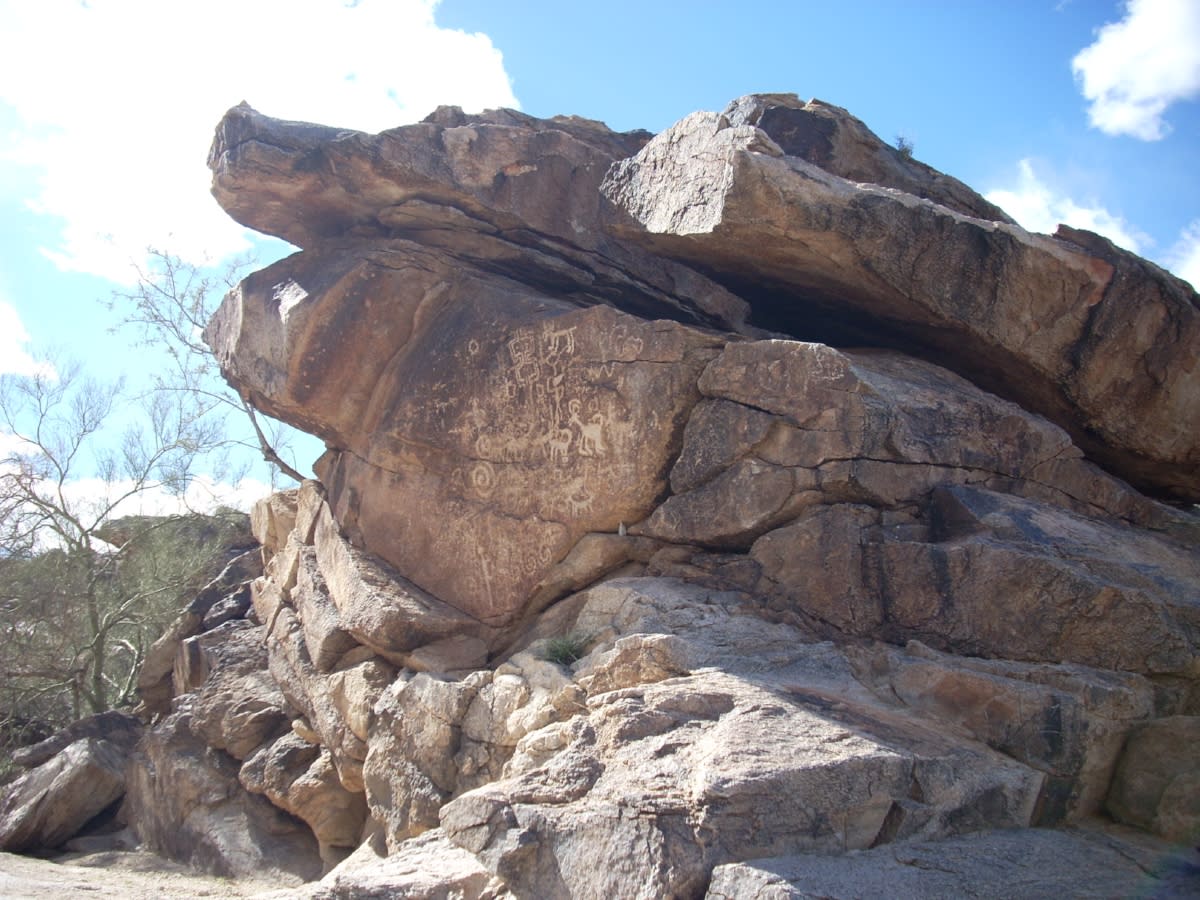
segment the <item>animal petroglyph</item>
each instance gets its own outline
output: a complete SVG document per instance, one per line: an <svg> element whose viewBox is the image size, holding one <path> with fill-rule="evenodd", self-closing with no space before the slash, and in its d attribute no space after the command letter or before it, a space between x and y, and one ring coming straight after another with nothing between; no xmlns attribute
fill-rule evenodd
<svg viewBox="0 0 1200 900"><path fill-rule="evenodd" d="M566 428L552 428L544 437L542 442L546 453L546 457L552 464L561 465L567 464L570 459L570 448L574 438L572 431Z"/></svg>
<svg viewBox="0 0 1200 900"><path fill-rule="evenodd" d="M602 413L596 412L591 416L589 421L585 422L581 419L582 403L577 399L573 399L568 403L569 418L568 423L578 434L578 453L582 456L593 457L603 457L607 452L603 434L606 421Z"/></svg>
<svg viewBox="0 0 1200 900"><path fill-rule="evenodd" d="M542 345L547 361L558 358L560 355L573 356L575 352L575 326L563 329L556 329L551 322L544 322L542 336Z"/></svg>

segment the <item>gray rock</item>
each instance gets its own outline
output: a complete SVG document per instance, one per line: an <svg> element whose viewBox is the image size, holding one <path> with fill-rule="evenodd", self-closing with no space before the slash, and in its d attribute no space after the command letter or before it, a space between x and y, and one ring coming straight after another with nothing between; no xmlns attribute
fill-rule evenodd
<svg viewBox="0 0 1200 900"><path fill-rule="evenodd" d="M97 737L83 737L67 746L49 760L30 770L6 787L0 803L0 850L15 852L44 851L58 847L76 834L94 817L120 798L125 792L124 770L129 756L129 747Z"/></svg>
<svg viewBox="0 0 1200 900"><path fill-rule="evenodd" d="M15 749L12 753L12 761L15 765L30 769L43 765L72 744L86 738L94 738L106 741L126 750L130 750L140 737L143 729L142 722L136 716L116 710L111 710L78 720L39 743Z"/></svg>
<svg viewBox="0 0 1200 900"><path fill-rule="evenodd" d="M905 165L841 164L827 130L865 133L861 124L833 106L797 111L795 101L775 102L755 100L751 115L694 113L657 136L633 157L614 163L601 190L629 216L613 233L669 258L697 265L747 296L763 295L758 321L798 336L833 342L895 345L902 342L1060 424L1092 456L1130 482L1179 499L1200 499L1200 449L1194 425L1200 418L1200 372L1190 363L1200 336L1200 302L1189 285L1095 235L1062 228L1056 237L1033 235L1006 221L997 221L972 198L965 212L962 192L914 183ZM781 138L792 128L808 130L792 156L760 124L773 117Z"/></svg>
<svg viewBox="0 0 1200 900"><path fill-rule="evenodd" d="M1200 893L1200 859L1193 850L1146 842L1144 837L1092 830L1062 830L1025 829L981 832L940 841L898 844L834 856L807 855L752 861L717 867L708 888L706 900L729 900L751 897L761 900L954 900L967 896L987 900L1037 900L1044 898L1193 897Z"/></svg>
<svg viewBox="0 0 1200 900"><path fill-rule="evenodd" d="M310 829L269 802L265 797L246 792L238 781L239 764L229 755L208 747L192 732L188 698L181 698L175 711L146 734L131 760L127 777L126 818L146 848L211 873L232 877L276 878L281 884L294 884L320 876L322 865L317 842Z"/></svg>
<svg viewBox="0 0 1200 900"><path fill-rule="evenodd" d="M1150 830L1171 841L1193 844L1200 840L1200 766L1197 761L1200 750L1200 716L1172 716L1143 724L1129 735L1113 780L1106 808L1118 820Z"/></svg>

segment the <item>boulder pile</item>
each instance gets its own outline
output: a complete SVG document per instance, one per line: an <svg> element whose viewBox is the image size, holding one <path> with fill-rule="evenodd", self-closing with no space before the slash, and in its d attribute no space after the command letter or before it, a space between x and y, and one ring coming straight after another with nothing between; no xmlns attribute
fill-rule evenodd
<svg viewBox="0 0 1200 900"><path fill-rule="evenodd" d="M287 897L732 897L953 895L1046 896L1104 872L1098 891L1184 883L1200 824L1200 482L1200 299L1190 285L1086 231L1031 234L967 187L884 144L844 109L777 94L741 97L720 113L694 113L660 134L613 132L593 121L440 108L423 122L372 135L268 118L242 104L221 120L210 155L215 197L235 220L301 248L233 289L205 333L230 383L258 408L323 438L318 480L260 502L252 518L263 561L243 617L180 628L142 677L150 725L133 752L124 815L145 844L216 872L321 880Z"/></svg>

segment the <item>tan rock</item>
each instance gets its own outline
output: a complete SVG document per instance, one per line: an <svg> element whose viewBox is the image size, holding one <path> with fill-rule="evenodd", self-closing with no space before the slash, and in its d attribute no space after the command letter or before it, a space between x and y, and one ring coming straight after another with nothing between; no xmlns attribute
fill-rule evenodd
<svg viewBox="0 0 1200 900"><path fill-rule="evenodd" d="M318 565L317 553L313 548L305 547L300 552L295 585L290 593L291 602L301 623L309 656L319 671L328 673L346 653L358 645L354 637L342 627L341 618Z"/></svg>
<svg viewBox="0 0 1200 900"><path fill-rule="evenodd" d="M488 645L477 637L469 635L456 635L421 647L411 653L405 658L406 668L419 672L447 673L468 671L483 668L488 658Z"/></svg>
<svg viewBox="0 0 1200 900"><path fill-rule="evenodd" d="M757 586L777 610L793 610L844 633L901 641L915 639L952 652L1025 661L1072 662L1094 667L1150 674L1180 673L1195 677L1198 657L1191 635L1200 610L1193 586L1200 581L1199 562L1191 549L1147 532L972 487L940 487L933 492L925 522L933 524L929 531L888 527L875 509L859 504L815 508L790 525L768 533L754 543L750 556L761 566L762 580Z"/></svg>
<svg viewBox="0 0 1200 900"><path fill-rule="evenodd" d="M337 623L350 635L382 656L399 665L404 664L405 654L423 645L454 634L486 632L475 620L425 592L376 559L355 548L342 536L327 507L322 507L314 528L316 561L330 598L337 609Z"/></svg>
<svg viewBox="0 0 1200 900"><path fill-rule="evenodd" d="M244 281L205 332L232 384L263 410L318 433L330 450L295 495L294 528L285 538L259 513L274 554L250 593L268 657L242 669L228 632L174 634L175 698L216 756L246 755L245 780L320 827L326 864L357 840L337 799L321 819L323 796L366 805L370 838L313 897L366 891L561 897L700 896L715 866L779 855L821 857L890 843L895 860L917 841L1000 827L1074 823L1107 808L1162 832L1188 833L1195 779L1154 716L1196 713L1200 667L1200 518L1144 497L1116 474L1164 496L1198 495L1197 297L1170 277L1082 232L1031 236L963 185L886 146L842 109L771 94L737 100L720 116L697 115L650 142L582 121L442 109L424 123L373 136L271 120L240 107L222 122L212 155L215 194L237 219L296 241L305 250ZM269 695L255 677L276 683L279 734L255 733L257 708L234 699ZM767 883L739 868L727 890L793 891L792 877ZM744 324L749 308L707 275L752 299L756 324L851 350L763 333Z"/></svg>
<svg viewBox="0 0 1200 900"><path fill-rule="evenodd" d="M245 759L257 748L286 729L290 716L288 703L267 670L267 652L263 644L265 627L242 623L228 625L188 640L184 645L205 673L203 680L187 689L196 692L190 706L189 727L210 747L227 752L236 759Z"/></svg>
<svg viewBox="0 0 1200 900"><path fill-rule="evenodd" d="M388 898L392 900L504 900L511 897L500 882L470 853L450 843L439 829L435 829L405 842L391 854L376 852L368 842L316 884L271 895L272 900L317 900L363 898Z"/></svg>
<svg viewBox="0 0 1200 900"><path fill-rule="evenodd" d="M296 524L298 488L274 493L256 502L251 509L250 517L251 531L263 548L265 559L269 559L283 547Z"/></svg>
<svg viewBox="0 0 1200 900"><path fill-rule="evenodd" d="M322 745L329 749L343 785L352 792L362 792L362 764L367 752L366 743L351 731L344 715L335 702L329 690L329 676L322 675L313 664L306 649L301 625L289 608L282 606L275 627L267 637L270 674L291 706L300 711L319 737Z"/></svg>
<svg viewBox="0 0 1200 900"><path fill-rule="evenodd" d="M590 695L656 682L669 678L690 674L691 653L685 642L673 635L651 635L635 634L621 638L614 643L611 650L590 656L576 671L576 681Z"/></svg>
<svg viewBox="0 0 1200 900"><path fill-rule="evenodd" d="M935 170L896 148L884 143L863 123L844 109L819 100L801 101L795 94L751 94L732 101L722 113L731 126L755 126L768 136L784 154L808 161L851 182L863 182L892 188L936 203L969 216L1013 224L1013 219L956 179Z"/></svg>
<svg viewBox="0 0 1200 900"><path fill-rule="evenodd" d="M614 133L601 123L571 116L542 120L508 109L473 115L445 106L420 123L372 135L268 118L243 105L230 110L218 126L209 157L215 197L233 218L255 229L282 237L307 251L349 231L369 239L413 234L433 245L469 251L469 255L560 285L564 292L591 292L639 306L654 316L737 329L745 322L746 303L691 269L612 241L598 224L608 211L598 189L610 164L637 151L650 136L644 132ZM328 162L314 167L315 158Z"/></svg>
<svg viewBox="0 0 1200 900"><path fill-rule="evenodd" d="M982 819L984 796L1004 809L1000 817L1012 825L1028 824L1041 779L997 757L984 763L978 752L952 748L934 735L905 730L905 751L896 751L897 732L886 725L887 747L871 739L860 718L851 729L830 710L806 710L786 697L713 672L602 694L589 704L589 715L572 721L568 744L540 765L527 769L514 757L516 775L459 796L442 809L441 826L452 842L474 853L518 895L526 891L549 897L656 896L702 890L712 865L726 859L769 854L783 847L852 849L900 834L941 833ZM923 792L921 802L913 802L914 780Z"/></svg>
<svg viewBox="0 0 1200 900"><path fill-rule="evenodd" d="M1200 760L1196 752L1200 744L1200 716L1169 716L1143 725L1132 732L1121 756L1107 801L1107 810L1118 820L1150 830L1173 842L1193 844L1200 835Z"/></svg>
<svg viewBox="0 0 1200 900"><path fill-rule="evenodd" d="M629 217L614 233L670 258L697 264L748 291L764 292L776 299L761 317L778 330L812 334L812 322L826 323L818 339L865 342L907 340L944 364L1048 417L1068 430L1084 450L1123 478L1170 497L1200 499L1200 442L1200 370L1193 363L1200 332L1200 303L1188 285L1094 235L1061 228L1056 238L1029 234L1017 226L964 213L897 189L843 178L797 156L791 156L750 118L695 112L653 139L634 157L614 164L602 189ZM833 108L807 117L818 142L829 142L822 128ZM790 102L779 115L802 127ZM758 121L775 111L759 104Z"/></svg>
<svg viewBox="0 0 1200 900"><path fill-rule="evenodd" d="M897 699L907 708L944 727L960 731L1048 775L1035 824L1050 825L1079 820L1101 812L1126 735L1154 713L1155 692L1151 682L1139 676L1068 665L1037 665L952 656L912 641L904 650L880 645L848 650L859 679L871 686L882 699Z"/></svg>
<svg viewBox="0 0 1200 900"><path fill-rule="evenodd" d="M239 782L250 792L264 795L280 808L306 822L319 842L321 857L330 869L360 843L367 814L365 799L361 793L349 793L340 782L328 751L310 744L296 734L287 734L261 749L245 761L239 772Z"/></svg>
<svg viewBox="0 0 1200 900"><path fill-rule="evenodd" d="M46 739L34 744L16 748L11 751L11 761L14 766L30 769L43 765L72 744L87 738L103 740L128 750L134 746L143 732L143 723L135 715L115 710L111 710L77 720Z"/></svg>
<svg viewBox="0 0 1200 900"><path fill-rule="evenodd" d="M262 574L262 561L258 549L241 553L232 559L216 577L202 589L166 630L148 649L138 673L138 693L147 712L152 715L163 715L169 709L174 690L172 679L181 643L202 631L205 616L213 606L230 593L237 590Z"/></svg>
<svg viewBox="0 0 1200 900"><path fill-rule="evenodd" d="M294 534L297 541L303 545L311 545L314 540L317 522L326 504L326 493L323 485L318 481L310 479L301 483L298 492L296 521Z"/></svg>
<svg viewBox="0 0 1200 900"><path fill-rule="evenodd" d="M377 716L362 774L372 817L383 827L388 848L394 852L405 840L437 826L439 809L458 787L458 767L454 759L461 746L461 723L481 686L490 680L490 673L478 672L462 681L444 681L421 672L411 677L402 676L381 694L376 706Z"/></svg>
<svg viewBox="0 0 1200 900"><path fill-rule="evenodd" d="M497 780L459 795L442 808L440 825L453 842L475 854L516 893L535 891L541 896L657 896L702 886L716 861L770 853L773 846L835 847L839 850L924 834L947 834L998 815L1013 825L1030 821L1044 777L981 747L897 716L856 681L847 660L831 643L814 643L795 629L746 615L737 598L669 580L640 578L608 582L582 594L572 627L598 635L594 648L578 665L579 680L591 690L521 737ZM493 725L520 720L519 690L505 699L492 694ZM521 653L513 666L532 676L536 670ZM482 691L471 709L488 708ZM565 701L571 694L561 687L553 697ZM500 668L493 683L507 684Z"/></svg>
<svg viewBox="0 0 1200 900"><path fill-rule="evenodd" d="M358 662L349 656L340 663L338 668L325 679L326 692L350 732L361 741L367 741L373 717L373 708L381 694L396 677L396 669L380 658L371 658Z"/></svg>
<svg viewBox="0 0 1200 900"><path fill-rule="evenodd" d="M806 900L813 897L853 897L868 900L972 896L981 900L1010 900L1014 898L1078 897L1169 896L1187 896L1190 863L1176 848L1132 834L1093 829L1066 831L1035 829L986 831L942 840L881 847L851 854L798 856L756 860L716 867L706 895L707 900L730 900L747 897L781 900Z"/></svg>
<svg viewBox="0 0 1200 900"><path fill-rule="evenodd" d="M888 352L838 351L824 345L777 341L730 343L706 369L698 384L706 396L689 417L682 450L671 471L672 495L632 531L668 541L735 550L746 549L759 536L817 504L850 502L892 509L915 509L940 484L983 484L1092 516L1100 512L1189 536L1195 525L1176 512L1143 498L1086 462L1063 430L935 366Z"/></svg>

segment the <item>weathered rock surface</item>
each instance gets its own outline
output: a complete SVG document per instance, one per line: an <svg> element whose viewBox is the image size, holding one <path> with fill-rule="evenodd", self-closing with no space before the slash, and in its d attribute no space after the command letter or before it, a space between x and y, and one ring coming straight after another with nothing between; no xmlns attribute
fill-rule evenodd
<svg viewBox="0 0 1200 900"><path fill-rule="evenodd" d="M425 122L373 136L271 120L243 107L229 112L213 145L214 194L235 218L304 248L234 290L206 332L229 379L263 409L323 436L322 486L262 508L255 522L271 558L254 591L254 614L269 624L268 667L295 709L294 737L329 755L345 788L363 795L382 861L330 875L322 891L379 890L392 870L398 890L449 846L469 855L461 886L428 881L426 890L550 896L699 896L716 866L780 854L842 853L990 829L1079 823L1109 812L1177 839L1197 820L1186 799L1197 768L1166 749L1200 709L1200 519L1147 497L1200 497L1200 310L1188 286L1085 232L1031 235L965 185L888 147L843 109L786 95L752 95L651 137L610 133L596 122L441 109ZM352 732L330 697L338 673L381 662L365 693L375 705Z"/></svg>
<svg viewBox="0 0 1200 900"><path fill-rule="evenodd" d="M398 241L388 247L340 254L329 248L285 260L246 284L208 331L235 377L277 416L302 423L335 447L318 465L336 519L355 542L391 563L420 588L487 624L504 625L520 615L534 586L590 531L615 532L621 523L638 521L652 510L694 394L696 378L718 343L712 336L670 322L648 322L601 305L582 309L523 285ZM281 282L298 292L281 317ZM238 358L258 360L243 371Z"/></svg>
<svg viewBox="0 0 1200 900"><path fill-rule="evenodd" d="M296 883L316 877L322 872L317 842L310 830L260 796L247 793L238 782L239 764L229 755L209 747L191 731L187 698L181 698L176 710L143 738L130 764L124 813L145 846L169 857L210 872L231 877L264 877L268 872L285 883Z"/></svg>
<svg viewBox="0 0 1200 900"><path fill-rule="evenodd" d="M376 849L370 841L316 885L272 894L273 900L502 900L513 896L472 854L450 843L440 831L432 830L408 842L403 853L388 856Z"/></svg>
<svg viewBox="0 0 1200 900"><path fill-rule="evenodd" d="M1200 444L1194 424L1200 416L1200 301L1189 285L1094 235L1063 228L1055 237L1030 234L974 203L964 203L960 191L920 187L846 153L844 133L858 131L861 123L791 98L742 98L726 113L695 113L654 138L636 155L613 165L601 190L630 217L615 233L663 255L695 265L744 296L756 298L754 320L767 327L817 339L905 345L1048 417L1067 429L1088 454L1126 479L1167 496L1200 500ZM807 326L813 320L829 319L830 325Z"/></svg>
<svg viewBox="0 0 1200 900"><path fill-rule="evenodd" d="M1151 856L1164 846L1095 830L1105 815L1183 842L1200 828L1196 723L1200 717L1200 518L1142 494L1194 499L1200 491L1196 296L1179 281L1083 232L1031 236L964 185L886 146L843 109L784 95L750 95L717 114L695 114L660 136L613 134L596 122L441 109L424 122L373 136L269 119L243 106L228 113L213 148L214 192L234 217L304 248L233 290L206 332L231 383L260 408L322 436L321 479L260 503L250 520L262 546L221 590L207 590L152 652L143 673L146 714L159 718L138 747L126 812L148 845L218 872L273 870L323 881L279 896L564 897L849 896L1065 895L1099 872L1121 891L1136 868L1169 892L1190 863L1161 878Z"/></svg>
<svg viewBox="0 0 1200 900"><path fill-rule="evenodd" d="M78 720L45 740L12 751L12 764L28 769L40 766L75 742L89 738L106 741L126 750L130 750L141 736L143 728L141 720L130 714L112 710Z"/></svg>
<svg viewBox="0 0 1200 900"><path fill-rule="evenodd" d="M311 829L320 844L321 858L331 867L351 852L361 842L367 810L363 794L347 791L341 783L329 751L309 743L296 734L287 734L259 750L245 762L239 773L239 781L249 791L266 795L276 806L303 820Z"/></svg>
<svg viewBox="0 0 1200 900"><path fill-rule="evenodd" d="M1107 809L1119 820L1145 828L1179 843L1195 844L1200 837L1200 775L1197 771L1197 754L1200 749L1200 716L1173 716L1142 724L1131 731L1108 797Z"/></svg>
<svg viewBox="0 0 1200 900"><path fill-rule="evenodd" d="M120 798L125 791L125 769L130 749L100 738L84 737L70 744L51 759L26 773L9 786L0 801L0 850L13 852L47 850L59 847L78 832L94 817Z"/></svg>
<svg viewBox="0 0 1200 900"><path fill-rule="evenodd" d="M225 567L193 600L180 614L164 634L157 639L147 652L138 676L138 691L146 711L152 715L163 715L169 710L171 698L176 694L176 686L173 680L180 646L185 640L202 632L205 628L205 619L214 607L231 596L240 594L247 583L262 573L261 553L255 549L244 551L232 559ZM246 607L238 604L243 613Z"/></svg>
<svg viewBox="0 0 1200 900"><path fill-rule="evenodd" d="M745 302L691 269L612 240L600 226L607 210L598 188L612 162L634 153L650 137L646 132L614 133L601 123L570 116L541 120L507 109L466 116L456 108L442 107L421 123L372 135L267 118L244 104L229 111L219 126L209 156L215 196L237 221L308 250L348 234L367 241L416 236L421 243L466 254L463 263L503 274L516 273L522 282L546 285L555 293L589 304L599 299L636 308L640 313L739 330L748 312ZM292 304L298 295L284 286Z"/></svg>
<svg viewBox="0 0 1200 900"><path fill-rule="evenodd" d="M238 760L243 760L257 748L288 728L290 707L276 683L267 672L268 657L263 642L265 628L238 621L187 640L181 649L180 659L191 661L190 668L196 672L185 684L179 684L178 694L186 694L196 691L188 727L211 748L223 751Z"/></svg>
<svg viewBox="0 0 1200 900"><path fill-rule="evenodd" d="M1084 519L1061 510L969 487L939 487L931 494L931 531L912 533L888 524L875 509L865 504L824 505L757 540L749 552L762 573L756 588L782 613L797 612L842 633L874 636L898 642L916 639L956 653L1031 661L1059 661L1148 674L1177 673L1197 677L1197 612L1195 553L1114 523ZM939 521L939 503L951 507L951 513ZM973 509L956 521L958 509Z"/></svg>
<svg viewBox="0 0 1200 900"><path fill-rule="evenodd" d="M940 653L914 641L902 650L881 643L849 649L858 680L873 688L882 700L897 702L953 731L970 736L1046 774L1036 824L1049 825L1101 812L1126 735L1155 712L1154 683L1143 677L1067 664L1055 665L995 661Z"/></svg>
<svg viewBox="0 0 1200 900"><path fill-rule="evenodd" d="M934 202L956 212L972 217L1015 224L1007 214L956 179L931 168L896 148L884 143L861 121L842 108L817 100L803 102L795 94L753 94L732 101L722 113L730 126L754 126L770 137L784 154L809 162L847 181L879 185Z"/></svg>
<svg viewBox="0 0 1200 900"><path fill-rule="evenodd" d="M852 900L953 900L966 896L991 900L1037 900L1048 897L1195 897L1200 865L1197 852L1114 832L1080 830L1060 831L1026 829L977 833L940 841L889 846L838 856L798 856L728 865L716 869L706 895L707 900L751 898L758 900Z"/></svg>
<svg viewBox="0 0 1200 900"><path fill-rule="evenodd" d="M1041 773L994 755L980 744L952 739L894 714L854 680L847 660L832 644L813 641L795 629L740 615L737 596L713 594L670 579L613 580L576 598L573 628L599 638L591 653L575 665L576 677L568 689L579 711L525 734L498 780L459 796L443 808L439 823L451 841L473 852L518 895L534 892L546 897L687 896L703 890L712 866L728 860L812 849L844 850L914 836L952 834L997 818L1014 825L1030 824L1043 783ZM610 864L596 867L598 851Z"/></svg>

